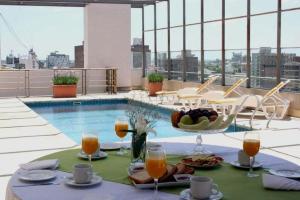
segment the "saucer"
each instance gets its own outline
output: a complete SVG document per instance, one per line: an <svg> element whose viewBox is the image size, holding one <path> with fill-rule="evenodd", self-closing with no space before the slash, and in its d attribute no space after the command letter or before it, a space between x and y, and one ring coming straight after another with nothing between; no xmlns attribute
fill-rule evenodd
<svg viewBox="0 0 300 200"><path fill-rule="evenodd" d="M88 183L80 184L75 182L74 178L73 177L72 175L71 177L67 177L65 181L65 184L70 186L79 187L88 187L96 185L101 183L102 181L102 177L98 176L93 176L92 180Z"/></svg>
<svg viewBox="0 0 300 200"><path fill-rule="evenodd" d="M20 179L24 181L32 181L32 182L47 181L53 179L57 176L56 175L54 171L46 170L30 170L32 171L27 171L21 174L19 178Z"/></svg>
<svg viewBox="0 0 300 200"><path fill-rule="evenodd" d="M242 165L238 162L240 161L233 161L229 163L231 164L231 165L235 167L244 169L248 169L251 167L246 165ZM262 163L255 161L253 165L253 169L257 168L261 168L263 166Z"/></svg>
<svg viewBox="0 0 300 200"><path fill-rule="evenodd" d="M121 145L118 143L101 143L100 148L100 150L105 151L110 151L119 150Z"/></svg>
<svg viewBox="0 0 300 200"><path fill-rule="evenodd" d="M183 200L198 200L200 199L193 198L190 192L190 189L187 189L183 190L180 194L180 199ZM223 198L223 193L221 192L216 193L218 194L213 194L209 196L211 197L204 199L201 200L219 200Z"/></svg>
<svg viewBox="0 0 300 200"><path fill-rule="evenodd" d="M93 154L92 156L92 160L97 160L106 158L108 155L107 153L103 151L99 151L97 154ZM88 157L85 153L84 154L81 150L77 155L79 158L87 160L88 158Z"/></svg>

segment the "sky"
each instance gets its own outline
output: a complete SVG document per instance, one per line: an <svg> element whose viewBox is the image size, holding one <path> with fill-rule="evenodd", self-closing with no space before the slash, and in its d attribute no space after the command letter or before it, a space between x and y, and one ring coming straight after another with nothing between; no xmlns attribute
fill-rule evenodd
<svg viewBox="0 0 300 200"><path fill-rule="evenodd" d="M84 36L84 21L83 17L84 13L83 8L47 7L5 6L0 6L0 12L15 32L21 42L18 41L8 29L1 18L0 23L1 45L1 56L3 60L11 51L16 55L26 55L29 48L33 48L36 52L39 59L44 60L49 53L57 50L61 53L68 54L73 61L74 57L74 46L82 44ZM254 48L265 46L276 47L276 14L253 17L251 23L251 46ZM300 28L299 24L300 16L300 10L288 12L282 14L282 46L289 47L300 47ZM246 19L237 19L226 22L226 48L230 49L246 47ZM205 49L213 50L221 48L221 22L205 23ZM226 0L226 17L242 16L246 14L246 4L247 0ZM221 19L221 0L205 0L205 20ZM186 0L187 23L192 23L199 22L200 18L200 0ZM277 0L251 0L251 12L256 13L276 10L277 4ZM196 26L187 27L187 48L194 50L200 49L200 28L197 24ZM131 38L141 38L141 9L132 9L131 18ZM171 0L171 26L182 24L182 0ZM171 31L171 49L179 52L182 48L182 28L173 28ZM157 24L158 28L167 26L166 2L158 4L157 9L158 19ZM166 30L161 30L157 32L158 36L158 51L167 51L167 34ZM153 29L153 6L148 6L145 10L145 24L146 30ZM283 0L282 8L285 9L295 7L300 7L300 0ZM153 50L153 32L146 32L146 42ZM292 52L297 50L290 49L286 51Z"/></svg>

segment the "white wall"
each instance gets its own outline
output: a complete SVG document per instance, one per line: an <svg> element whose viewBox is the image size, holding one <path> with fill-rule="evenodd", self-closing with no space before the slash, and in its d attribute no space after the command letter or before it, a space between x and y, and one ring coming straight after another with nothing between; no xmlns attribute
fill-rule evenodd
<svg viewBox="0 0 300 200"><path fill-rule="evenodd" d="M131 10L130 5L104 4L89 4L85 7L84 14L85 19L84 21L85 25L84 36L84 68L102 68L107 66L114 67L118 67L118 87L131 87L131 50L130 46L131 38Z"/></svg>

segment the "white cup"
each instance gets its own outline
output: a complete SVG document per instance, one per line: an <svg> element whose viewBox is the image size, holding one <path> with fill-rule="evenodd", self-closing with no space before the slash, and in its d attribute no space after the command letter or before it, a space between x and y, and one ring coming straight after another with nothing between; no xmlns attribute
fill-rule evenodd
<svg viewBox="0 0 300 200"><path fill-rule="evenodd" d="M218 185L214 184L212 179L208 177L197 176L193 176L191 179L191 184L190 191L193 198L200 199L204 199L208 198L212 195L215 195L219 193L219 190Z"/></svg>
<svg viewBox="0 0 300 200"><path fill-rule="evenodd" d="M81 184L88 183L90 182L93 176L93 174L91 166L88 164L77 164L73 166L73 176L75 183Z"/></svg>
<svg viewBox="0 0 300 200"><path fill-rule="evenodd" d="M238 161L240 164L241 165L246 166L250 166L250 158L243 150L239 150L238 155ZM254 163L254 159L253 157L253 161Z"/></svg>

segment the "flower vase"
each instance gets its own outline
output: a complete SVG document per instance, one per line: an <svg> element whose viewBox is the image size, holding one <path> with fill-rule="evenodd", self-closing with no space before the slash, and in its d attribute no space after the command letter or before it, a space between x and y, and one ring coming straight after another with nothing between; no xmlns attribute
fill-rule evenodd
<svg viewBox="0 0 300 200"><path fill-rule="evenodd" d="M135 133L132 134L131 149L131 164L140 163L140 162L144 163L145 162L146 146L146 142L147 134L145 133L139 134L135 132Z"/></svg>

